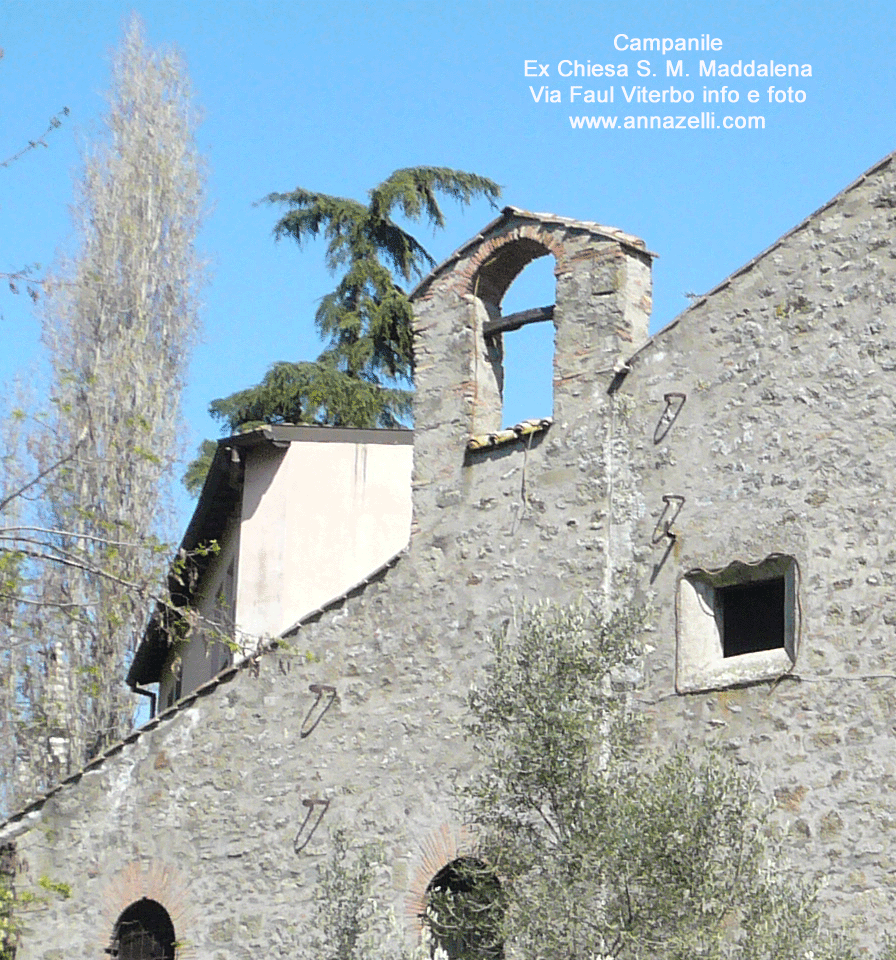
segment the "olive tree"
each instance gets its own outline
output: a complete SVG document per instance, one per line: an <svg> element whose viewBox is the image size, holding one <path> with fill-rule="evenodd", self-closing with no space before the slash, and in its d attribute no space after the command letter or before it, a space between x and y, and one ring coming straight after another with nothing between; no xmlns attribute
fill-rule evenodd
<svg viewBox="0 0 896 960"><path fill-rule="evenodd" d="M752 778L709 749L650 755L641 740L631 694L638 675L638 617L628 608L606 616L591 608L539 606L529 611L517 628L493 635L493 660L484 685L472 693L469 731L482 762L482 771L467 791L467 810L480 835L480 851L469 867L468 888L495 891L501 916L484 912L480 938L466 936L472 948L455 955L494 958L498 941L515 955L550 960L662 958L693 960L741 957L753 960L801 960L851 956L849 946L823 932L815 885L798 879L779 855Z"/></svg>
<svg viewBox="0 0 896 960"><path fill-rule="evenodd" d="M381 960L423 960L407 949L402 930L394 917L376 897L377 872L383 867L383 853L377 844L357 842L345 828L337 828L330 834L330 855L320 866L317 886L313 887L314 897L311 922L308 932L303 931L301 957L333 960L363 960L375 956Z"/></svg>

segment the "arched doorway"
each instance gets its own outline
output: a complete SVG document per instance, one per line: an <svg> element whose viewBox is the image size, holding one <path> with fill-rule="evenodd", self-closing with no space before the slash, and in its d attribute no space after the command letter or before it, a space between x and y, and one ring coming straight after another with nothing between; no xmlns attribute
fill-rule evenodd
<svg viewBox="0 0 896 960"><path fill-rule="evenodd" d="M111 944L107 952L118 960L175 960L175 933L173 924L167 910L158 902L144 897L128 906L120 915L115 925Z"/></svg>
<svg viewBox="0 0 896 960"><path fill-rule="evenodd" d="M430 950L433 957L445 957L449 960L503 960L503 909L500 882L493 872L481 861L472 857L460 857L445 865L432 879L427 887L424 920L430 935Z"/></svg>

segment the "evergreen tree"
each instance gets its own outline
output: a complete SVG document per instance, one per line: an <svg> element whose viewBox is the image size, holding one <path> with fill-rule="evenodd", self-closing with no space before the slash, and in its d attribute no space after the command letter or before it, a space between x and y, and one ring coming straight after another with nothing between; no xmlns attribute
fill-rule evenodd
<svg viewBox="0 0 896 960"><path fill-rule="evenodd" d="M300 245L321 235L326 241L326 262L331 271L341 274L336 288L322 299L314 321L327 346L315 362L275 362L261 383L212 402L209 412L231 433L247 425L287 422L363 427L395 427L410 421L413 372L412 312L405 287L436 264L421 243L393 219L397 215L414 222L424 221L437 230L446 224L436 195L441 194L466 205L481 196L492 202L500 196L500 186L479 175L438 167L417 167L398 170L369 192L368 203L299 189L286 193L272 193L264 201L288 206L273 230L276 238L290 237ZM198 492L208 451L192 463L185 481L192 492Z"/></svg>

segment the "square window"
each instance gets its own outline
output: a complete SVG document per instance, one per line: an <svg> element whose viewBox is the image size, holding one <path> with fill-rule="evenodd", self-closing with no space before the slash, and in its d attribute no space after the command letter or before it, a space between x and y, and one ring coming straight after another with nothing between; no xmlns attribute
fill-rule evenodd
<svg viewBox="0 0 896 960"><path fill-rule="evenodd" d="M771 580L716 588L716 601L722 638L723 654L724 658L765 650L785 648L785 600L786 592L785 579L781 577Z"/></svg>
<svg viewBox="0 0 896 960"><path fill-rule="evenodd" d="M793 558L777 555L755 564L736 562L720 571L692 570L681 579L677 599L677 633L676 686L680 693L772 679L791 670L795 662L799 627L797 596L798 592L798 568Z"/></svg>

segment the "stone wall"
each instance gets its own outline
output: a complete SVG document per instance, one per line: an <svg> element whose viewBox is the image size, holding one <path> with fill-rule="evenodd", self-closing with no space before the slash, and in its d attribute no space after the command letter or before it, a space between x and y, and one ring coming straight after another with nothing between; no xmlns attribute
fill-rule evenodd
<svg viewBox="0 0 896 960"><path fill-rule="evenodd" d="M168 908L185 958L291 957L307 935L303 921L332 826L347 824L358 838L381 841L388 865L376 883L411 937L427 882L468 844L453 801L453 784L467 776L474 760L462 729L467 693L484 663L485 637L533 601L635 597L650 604L643 683L638 693L654 744L715 743L760 771L800 870L830 877L831 910L889 925L895 915L888 836L896 814L891 795L894 775L893 530L896 513L894 418L894 173L889 160L645 343L650 256L636 238L598 226L509 210L429 278L416 293L418 378L413 533L410 549L392 568L289 638L289 644L221 677L1 830L0 843L14 839L20 862L19 887L37 898L23 916L22 960L102 955L119 913L143 895ZM677 693L677 604L682 576L780 555L794 560L800 618L795 664L777 677L726 689ZM540 254L555 256L558 277L554 421L508 442L470 451L469 436L493 423L501 344L481 344L483 318L499 316L500 300L519 268ZM68 898L40 883L71 887Z"/></svg>
<svg viewBox="0 0 896 960"><path fill-rule="evenodd" d="M657 610L646 696L657 740L713 742L760 769L770 795L776 799L798 868L828 878L828 898L843 910L879 925L873 943L893 916L896 866L888 845L896 815L893 791L896 757L893 722L896 691L896 660L893 527L896 522L896 420L896 297L894 247L894 168L888 159L692 308L639 352L620 391L634 411L629 421L637 473L644 477L647 509L635 538L644 594ZM722 568L736 560L755 562L776 553L794 557L798 568L801 626L795 665L774 683L675 697L675 595L681 577L694 568ZM663 493L686 497L675 523L675 541L651 545L651 533L663 507ZM685 392L684 406L659 440L665 393Z"/></svg>

